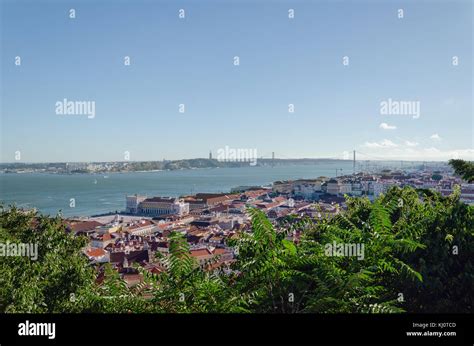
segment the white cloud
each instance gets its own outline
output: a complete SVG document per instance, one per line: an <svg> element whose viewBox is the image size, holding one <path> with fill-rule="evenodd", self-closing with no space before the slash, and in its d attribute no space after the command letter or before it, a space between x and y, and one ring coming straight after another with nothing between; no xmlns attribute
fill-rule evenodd
<svg viewBox="0 0 474 346"><path fill-rule="evenodd" d="M450 159L462 159L471 161L474 160L474 148L464 149L459 149L445 150L437 148L433 146L427 146L419 147L423 144L414 141L398 139L397 142L393 142L387 139L381 140L383 141L366 142L362 145L360 147L369 149L362 150L367 153L361 155L368 155L380 160L398 160L421 161L446 161ZM441 139L440 135L436 134L431 138L437 138Z"/></svg>
<svg viewBox="0 0 474 346"><path fill-rule="evenodd" d="M383 149L379 148L371 148L366 154L370 156L371 155L381 160L398 160L421 161L446 161L450 159L462 159L471 161L474 160L474 149L441 150L434 147L424 148L404 147L400 147L388 149Z"/></svg>
<svg viewBox="0 0 474 346"><path fill-rule="evenodd" d="M379 142L367 142L362 146L369 148L391 148L398 147L398 145L391 141L387 139L385 139Z"/></svg>
<svg viewBox="0 0 474 346"><path fill-rule="evenodd" d="M419 143L417 142L412 142L408 140L406 140L405 143L406 146L409 147L415 147L419 145Z"/></svg>
<svg viewBox="0 0 474 346"><path fill-rule="evenodd" d="M398 128L394 125L390 125L386 123L381 123L379 127L382 129L387 130L394 130Z"/></svg>
<svg viewBox="0 0 474 346"><path fill-rule="evenodd" d="M434 147L432 147L423 149L425 151L423 152L437 154L441 152L440 150Z"/></svg>
<svg viewBox="0 0 474 346"><path fill-rule="evenodd" d="M440 138L439 134L436 133L432 135L431 134L430 139L434 140L439 141L441 140L441 136Z"/></svg>

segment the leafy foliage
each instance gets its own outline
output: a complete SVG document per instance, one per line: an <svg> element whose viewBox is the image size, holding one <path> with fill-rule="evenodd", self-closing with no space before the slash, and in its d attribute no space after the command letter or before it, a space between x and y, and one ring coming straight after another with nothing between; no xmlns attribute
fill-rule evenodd
<svg viewBox="0 0 474 346"><path fill-rule="evenodd" d="M462 178L470 183L474 182L474 163L462 160L457 159L453 159L449 161L449 163L453 168L454 169L456 174L461 176Z"/></svg>
<svg viewBox="0 0 474 346"><path fill-rule="evenodd" d="M94 281L94 271L88 264L86 257L81 252L81 248L86 245L86 239L77 237L67 234L60 218L38 217L31 213L24 213L14 208L7 210L0 208L0 244L23 243L37 245L37 259L31 261L29 257L13 256L0 256L0 311L19 313L25 312L34 313L72 311L76 309L73 297L92 288Z"/></svg>

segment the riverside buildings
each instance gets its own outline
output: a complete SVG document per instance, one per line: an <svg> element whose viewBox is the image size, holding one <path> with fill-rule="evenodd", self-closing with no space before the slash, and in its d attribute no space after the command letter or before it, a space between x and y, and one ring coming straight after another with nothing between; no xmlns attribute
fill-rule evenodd
<svg viewBox="0 0 474 346"><path fill-rule="evenodd" d="M372 200L382 194L385 194L392 187L396 186L400 187L409 186L416 188L431 189L440 192L445 196L452 193L456 185L460 186L461 201L470 204L474 204L474 184L469 184L464 182L459 178L454 177L449 172L427 171L423 170L421 171L408 172L398 171L386 171L379 174L370 174L362 173L334 178L321 177L317 179L301 179L290 181L278 181L273 184L272 188L272 192L277 195L281 195L311 201L335 201L334 197L342 197L346 195L358 197L367 197Z"/></svg>
<svg viewBox="0 0 474 346"><path fill-rule="evenodd" d="M126 212L132 214L136 214L150 216L173 215L183 216L189 213L189 203L184 202L184 200L171 197L159 197L147 198L144 196L134 195L126 197Z"/></svg>

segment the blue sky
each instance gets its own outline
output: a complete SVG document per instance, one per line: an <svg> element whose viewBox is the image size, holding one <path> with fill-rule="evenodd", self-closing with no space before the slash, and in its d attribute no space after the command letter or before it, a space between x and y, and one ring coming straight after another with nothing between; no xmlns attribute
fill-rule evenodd
<svg viewBox="0 0 474 346"><path fill-rule="evenodd" d="M474 159L472 80L472 27L473 13L471 1L270 1L266 0L214 1L24 1L1 0L1 81L1 162L13 162L17 151L21 151L21 161L35 162L124 160L124 151L129 151L131 160L153 160L204 157L226 146L234 148L256 148L259 156L296 157L324 157L343 158L344 153L355 149L370 159L444 160L455 157ZM65 99L76 101L95 101L96 113L92 120L83 115L58 115L54 104ZM401 114L380 115L380 103L387 99L420 102L420 118ZM185 20L178 17L179 8L187 11ZM69 18L69 9L76 9L76 19ZM240 66L233 66L233 56L240 57ZM295 19L288 19L289 8L295 10ZM124 66L124 56L130 56L131 66ZM349 66L342 65L343 56L349 56ZM178 112L178 104L185 104L185 113ZM295 113L288 113L288 104L294 104ZM21 66L15 65L15 56L21 56ZM459 64L453 67L452 57L457 55ZM398 18L398 9L404 9L404 18Z"/></svg>

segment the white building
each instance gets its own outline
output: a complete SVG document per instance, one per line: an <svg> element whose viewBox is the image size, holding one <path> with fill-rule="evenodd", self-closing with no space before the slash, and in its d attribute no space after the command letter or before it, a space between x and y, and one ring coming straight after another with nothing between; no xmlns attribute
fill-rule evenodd
<svg viewBox="0 0 474 346"><path fill-rule="evenodd" d="M389 189L390 187L395 186L398 184L394 181L379 181L374 183L374 197L378 197L381 194L386 193Z"/></svg>
<svg viewBox="0 0 474 346"><path fill-rule="evenodd" d="M462 184L461 187L461 191L460 200L468 204L473 205L474 205L474 184Z"/></svg>
<svg viewBox="0 0 474 346"><path fill-rule="evenodd" d="M142 236L144 236L152 234L158 231L159 231L159 229L157 225L153 222L149 220L140 220L139 222L135 222L125 228L125 231L133 235Z"/></svg>
<svg viewBox="0 0 474 346"><path fill-rule="evenodd" d="M340 188L340 184L336 179L332 179L327 182L327 186L326 190L328 194L334 195L338 195L341 191Z"/></svg>
<svg viewBox="0 0 474 346"><path fill-rule="evenodd" d="M350 181L343 181L339 184L340 186L339 191L340 189L340 194L344 195L345 194L351 194L352 192L352 182Z"/></svg>
<svg viewBox="0 0 474 346"><path fill-rule="evenodd" d="M142 201L146 200L147 197L138 195L134 194L136 195L128 196L126 198L126 211L127 213L136 214L138 213L138 209L139 205Z"/></svg>
<svg viewBox="0 0 474 346"><path fill-rule="evenodd" d="M155 197L151 198L148 198L140 202L138 206L138 213L145 215L151 216L170 215L178 215L180 216L189 214L189 203L184 202L184 200L176 198L168 197Z"/></svg>
<svg viewBox="0 0 474 346"><path fill-rule="evenodd" d="M293 188L294 196L299 196L308 199L314 198L316 193L321 192L322 190L322 182L319 180L298 180L293 183Z"/></svg>
<svg viewBox="0 0 474 346"><path fill-rule="evenodd" d="M361 182L353 182L352 184L352 188L351 195L356 196L362 196L364 188Z"/></svg>

